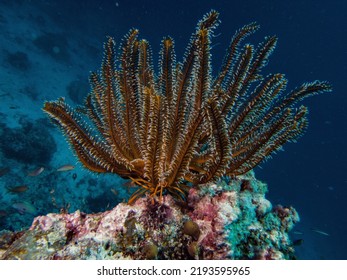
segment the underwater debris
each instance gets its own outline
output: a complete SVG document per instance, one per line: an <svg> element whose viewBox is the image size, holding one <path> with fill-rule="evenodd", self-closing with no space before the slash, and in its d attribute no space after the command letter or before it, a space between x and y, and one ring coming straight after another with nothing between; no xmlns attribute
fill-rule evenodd
<svg viewBox="0 0 347 280"><path fill-rule="evenodd" d="M57 126L62 130L79 160L88 169L97 173L115 173L124 178L131 179L138 188L129 200L130 204L147 192L154 198L169 194L177 200L185 200L191 186L206 184L217 180L225 175L235 177L246 173L278 151L285 143L294 141L303 134L308 124L307 115L309 110L304 106L297 107L297 103L309 96L331 91L331 86L326 81L316 81L303 84L290 92L286 92L287 80L283 74L271 74L264 77L261 73L276 45L278 39L274 36L268 37L256 47L241 42L260 28L256 23L248 24L237 31L232 39L220 71L215 77L212 76L211 41L215 28L219 25L218 12L212 10L199 21L196 30L193 34L182 62L176 62L176 58L173 39L169 37L164 38L161 44L159 74L155 75L151 54L150 46L147 41L138 39L139 30L131 29L121 44L120 53L117 53L114 40L110 37L104 47L104 59L101 66L101 71L92 73L90 79L92 89L86 100L85 106L86 116L78 109L74 110L61 99L45 103L43 109Z"/></svg>

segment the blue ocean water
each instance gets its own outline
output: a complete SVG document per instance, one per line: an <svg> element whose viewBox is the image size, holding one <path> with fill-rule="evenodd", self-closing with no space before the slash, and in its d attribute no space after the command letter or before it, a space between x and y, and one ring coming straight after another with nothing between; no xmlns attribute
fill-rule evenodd
<svg viewBox="0 0 347 280"><path fill-rule="evenodd" d="M120 179L113 176L97 176L83 169L76 161L60 132L51 126L41 109L44 101L64 96L69 103L77 105L82 102L89 89L88 78L90 71L98 70L102 57L102 45L108 36L113 36L118 44L131 27L140 29L140 37L146 38L150 43L156 60L161 39L168 35L174 38L178 60L181 59L198 20L211 9L219 10L221 22L213 39L212 54L213 72L217 72L231 37L236 29L256 20L262 28L249 41L255 44L268 35L277 35L279 39L278 45L264 73L285 73L289 80L288 89L292 89L304 82L316 80L327 80L332 84L334 92L313 97L303 102L310 110L308 130L298 143L285 145L284 152L280 152L255 170L257 178L267 183L269 187L268 199L274 204L291 205L298 210L301 220L293 232L292 239L304 239L303 244L295 248L299 259L347 259L346 224L347 182L347 146L345 140L347 128L345 81L347 72L346 55L347 39L346 0L322 1L304 0L292 1L217 1L165 1L50 1L0 0L0 7L0 142L0 229L18 230L29 226L34 216L64 209L71 211L78 209L88 212L105 211L129 196L130 188ZM68 165L74 165L75 169L60 172L56 169ZM34 174L42 166L45 170L37 176L27 176ZM120 184L125 184L124 189L115 188ZM7 189L22 186L26 188Z"/></svg>

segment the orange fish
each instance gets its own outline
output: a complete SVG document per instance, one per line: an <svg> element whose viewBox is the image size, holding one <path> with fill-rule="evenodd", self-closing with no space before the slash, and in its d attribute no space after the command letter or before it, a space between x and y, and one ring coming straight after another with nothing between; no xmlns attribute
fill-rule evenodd
<svg viewBox="0 0 347 280"><path fill-rule="evenodd" d="M25 185L19 185L21 186L7 187L6 188L8 193L22 193L28 190L29 188Z"/></svg>
<svg viewBox="0 0 347 280"><path fill-rule="evenodd" d="M29 174L27 175L32 177L40 175L44 170L44 167L40 167L28 173Z"/></svg>
<svg viewBox="0 0 347 280"><path fill-rule="evenodd" d="M72 165L66 164L68 165L64 165L58 168L57 170L58 172L69 171L74 169L74 166Z"/></svg>

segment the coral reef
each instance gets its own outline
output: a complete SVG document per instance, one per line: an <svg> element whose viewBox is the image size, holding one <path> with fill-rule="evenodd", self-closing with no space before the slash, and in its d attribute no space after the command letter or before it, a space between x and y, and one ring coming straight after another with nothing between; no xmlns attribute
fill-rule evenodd
<svg viewBox="0 0 347 280"><path fill-rule="evenodd" d="M90 91L88 81L85 81L78 79L71 81L66 88L68 95L71 99L71 100L77 104L82 104L87 92L88 93Z"/></svg>
<svg viewBox="0 0 347 280"><path fill-rule="evenodd" d="M20 92L24 94L33 100L35 100L36 101L40 95L40 92L38 90L36 85L32 84L29 84L20 89Z"/></svg>
<svg viewBox="0 0 347 280"><path fill-rule="evenodd" d="M58 61L63 62L69 62L70 58L70 56L68 50L68 41L66 37L62 34L50 33L46 33L44 34L39 36L33 40L33 44L39 49L46 54L50 56Z"/></svg>
<svg viewBox="0 0 347 280"><path fill-rule="evenodd" d="M90 213L94 213L109 210L119 203L127 199L133 189L129 187L119 188L117 191L112 188L127 182L115 176L106 175L98 178L77 166L73 171L56 171L61 165L57 164L55 155L52 159L49 164L45 165L41 173L42 167L35 164L30 165L16 160L3 157L0 150L0 230L5 229L13 231L17 231L29 228L34 217L40 215L44 215L48 213L73 212L78 209L83 212ZM24 205L25 210L21 209Z"/></svg>
<svg viewBox="0 0 347 280"><path fill-rule="evenodd" d="M38 120L34 123L23 118L20 120L21 128L10 128L5 125L7 124L0 123L0 136L2 140L0 143L0 149L4 156L9 159L13 159L19 162L35 165L39 163L43 165L48 164L50 161L57 148L54 139L49 132L45 129L42 128L48 125L44 119Z"/></svg>
<svg viewBox="0 0 347 280"><path fill-rule="evenodd" d="M19 51L13 53L12 52L8 52L5 59L5 62L9 65L18 70L22 71L26 71L31 67L31 63L29 59L27 54L23 52Z"/></svg>
<svg viewBox="0 0 347 280"><path fill-rule="evenodd" d="M36 217L28 230L22 232L14 233L7 231L0 232L0 259L7 259L290 259L294 258L294 250L287 234L299 220L298 214L293 208L280 206L272 207L271 203L264 197L267 189L265 184L255 179L253 173L249 173L236 180L231 180L229 184L222 180L215 184L207 184L198 189L190 188L186 203L175 201L171 195L164 195L161 203L148 195L137 200L134 205L120 203L112 210L95 214L86 214L79 211L72 213L52 214Z"/></svg>

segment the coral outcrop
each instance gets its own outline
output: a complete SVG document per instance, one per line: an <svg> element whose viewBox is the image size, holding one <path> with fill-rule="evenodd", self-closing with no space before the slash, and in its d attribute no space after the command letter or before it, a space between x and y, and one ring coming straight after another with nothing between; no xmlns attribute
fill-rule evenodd
<svg viewBox="0 0 347 280"><path fill-rule="evenodd" d="M0 152L8 159L12 159L25 164L31 164L35 165L38 164L47 165L50 161L57 149L53 136L46 129L48 125L44 119L40 119L35 122L30 121L25 118L21 118L19 122L22 127L10 128L4 123L0 123Z"/></svg>
<svg viewBox="0 0 347 280"><path fill-rule="evenodd" d="M0 232L0 259L289 259L294 258L294 251L288 233L299 220L298 213L291 207L273 206L264 196L267 189L265 184L255 179L253 173L249 173L229 182L220 181L216 184L211 184L203 186L198 189L190 188L186 203L180 203L176 201L169 195L164 196L162 203L149 196L140 198L132 205L121 203L109 211L93 214L86 214L79 211L72 213L52 214L36 217L28 230L18 233Z"/></svg>

